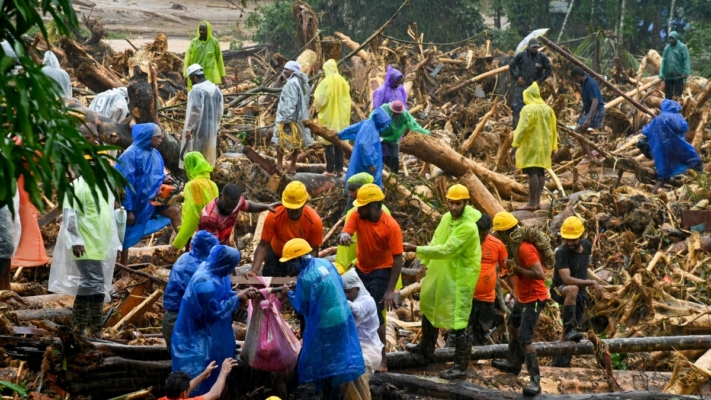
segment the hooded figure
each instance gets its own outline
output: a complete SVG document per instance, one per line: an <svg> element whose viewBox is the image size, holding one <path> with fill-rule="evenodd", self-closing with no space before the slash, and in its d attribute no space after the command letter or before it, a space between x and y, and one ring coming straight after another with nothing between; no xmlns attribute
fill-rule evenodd
<svg viewBox="0 0 711 400"><path fill-rule="evenodd" d="M216 361L220 365L219 360L236 357L235 339L231 324L232 314L238 307L240 300L236 292L232 291L228 275L240 261L241 256L238 250L222 245L218 245L212 249L206 262L194 274L190 280L183 296L171 343L172 366L173 372L182 371L194 378L203 372L211 361ZM192 396L199 396L208 392L215 382L220 372L219 367L193 391Z"/></svg>
<svg viewBox="0 0 711 400"><path fill-rule="evenodd" d="M679 34L675 31L669 32L669 44L666 45L663 52L662 61L659 74L659 78L664 80L665 84L665 97L672 100L672 97L681 95L687 78L690 74L690 57L688 47L679 40Z"/></svg>
<svg viewBox="0 0 711 400"><path fill-rule="evenodd" d="M311 147L312 143L312 138L310 130L303 125L302 121L310 118L308 109L311 90L308 77L301 71L298 63L289 60L285 66L286 69L292 72L281 92L279 99L276 116L274 133L272 137L272 143L278 146L283 147L287 150L292 150L298 147L303 148ZM279 130L280 124L284 124L288 125L292 122L296 122L299 130L301 141L301 146L296 146L287 142L280 143L280 135Z"/></svg>
<svg viewBox="0 0 711 400"><path fill-rule="evenodd" d="M101 93L96 96L89 105L89 109L101 114L117 123L123 122L129 114L128 103L128 95L126 87L118 87L120 88L111 89Z"/></svg>
<svg viewBox="0 0 711 400"><path fill-rule="evenodd" d="M373 111L379 108L384 104L399 100L404 104L406 111L407 109L407 95L401 81L403 74L398 70L388 65L386 75L384 79L384 83L373 92Z"/></svg>
<svg viewBox="0 0 711 400"><path fill-rule="evenodd" d="M219 196L219 192L216 184L210 180L210 174L214 169L205 159L201 153L197 152L190 152L185 157L185 168L188 180L183 190L184 196L184 202L182 208L182 224L173 242L173 246L177 249L183 248L194 234L199 223L201 212L206 205Z"/></svg>
<svg viewBox="0 0 711 400"><path fill-rule="evenodd" d="M65 98L72 98L72 90L71 79L68 73L62 69L56 56L53 52L48 50L44 55L42 72L46 75L54 80L60 87L59 95Z"/></svg>
<svg viewBox="0 0 711 400"><path fill-rule="evenodd" d="M642 133L647 138L655 165L659 182L665 181L676 175L684 174L689 169L699 169L702 164L699 156L694 147L686 141L685 134L688 129L688 124L680 113L682 106L674 100L664 99L661 108L661 113L642 129Z"/></svg>
<svg viewBox="0 0 711 400"><path fill-rule="evenodd" d="M207 71L203 66L203 71L206 80L194 85L188 96L187 112L184 127L184 132L192 132L192 139L187 141L185 133L181 140L181 152L197 151L203 154L209 165L214 166L217 158L217 135L224 109L222 92L216 85L207 78ZM184 159L179 159L179 168L184 168Z"/></svg>
<svg viewBox="0 0 711 400"><path fill-rule="evenodd" d="M516 168L521 169L532 167L551 168L551 153L558 148L557 143L558 139L555 112L541 99L539 85L535 82L523 92L525 106L521 111L519 122L515 131L512 147L517 148L516 155Z"/></svg>
<svg viewBox="0 0 711 400"><path fill-rule="evenodd" d="M122 204L126 212L133 212L135 216L135 222L133 226L127 225L123 245L123 249L128 249L140 241L143 236L156 232L170 223L169 219L160 216L156 219L152 219L156 213L156 207L149 202L155 197L165 178L164 162L158 150L154 149L151 142L157 127L153 122L143 124L137 124L132 127L133 142L120 157L115 167L126 179L129 185L125 187L125 195Z"/></svg>
<svg viewBox="0 0 711 400"><path fill-rule="evenodd" d="M347 81L339 74L337 65L335 60L329 59L323 66L325 77L321 83L316 87L314 94L314 107L318 115L319 124L331 130L338 132L344 129L350 125L351 107L350 89ZM325 149L327 165L327 173L332 174L342 175L343 163L343 150L322 138L318 139L325 145Z"/></svg>
<svg viewBox="0 0 711 400"><path fill-rule="evenodd" d="M191 248L190 252L182 254L173 265L163 299L163 305L165 310L163 322L163 335L168 348L170 349L173 330L178 314L183 296L190 280L202 262L206 261L212 249L219 244L217 237L206 231L199 231L194 237L191 243Z"/></svg>
<svg viewBox="0 0 711 400"><path fill-rule="evenodd" d="M380 133L384 131L391 123L391 119L385 111L381 108L377 108L371 115L369 119L360 122L350 126L337 134L340 140L355 140L355 141L346 176L347 181L350 177L361 172L366 172L370 174L374 177L374 183L382 188L382 170L383 164L382 149L380 141Z"/></svg>
<svg viewBox="0 0 711 400"><path fill-rule="evenodd" d="M352 269L342 275L343 284L344 290L349 290L354 288L358 288L358 293L356 298L352 300L349 299L348 303L355 321L366 367L366 377L368 380L382 360L382 351L383 345L378 335L379 321L377 315L377 309L375 301L363 284L355 269Z"/></svg>
<svg viewBox="0 0 711 400"><path fill-rule="evenodd" d="M221 48L218 40L212 36L212 28L210 23L206 21L201 21L198 26L196 33L196 37L192 39L188 48L185 54L184 65L184 76L187 77L187 68L193 64L198 64L203 67L205 78L214 84L223 84L223 80L226 75ZM205 38L201 40L200 26L204 24L206 32ZM192 87L190 80L188 80L188 90L190 91Z"/></svg>

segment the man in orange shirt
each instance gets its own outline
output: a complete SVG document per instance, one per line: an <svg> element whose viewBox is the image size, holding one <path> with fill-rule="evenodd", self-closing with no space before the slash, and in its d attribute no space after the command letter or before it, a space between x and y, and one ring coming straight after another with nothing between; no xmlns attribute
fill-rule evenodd
<svg viewBox="0 0 711 400"><path fill-rule="evenodd" d="M544 281L545 275L539 251L531 242L523 241L515 253L516 265L513 270L514 276L514 287L517 297L512 312L507 321L509 335L508 356L506 361L493 360L492 366L502 371L512 373L516 375L520 373L524 360L531 379L528 387L524 388L523 392L525 396L535 396L541 392L539 366L533 344L533 335L540 313L545 307L549 296ZM519 227L518 220L511 214L503 211L496 214L493 221L493 230L499 233L504 243L511 245L513 241L511 237Z"/></svg>
<svg viewBox="0 0 711 400"><path fill-rule="evenodd" d="M348 219L342 232L339 237L340 244L344 246L350 246L353 234L358 233L357 250L357 272L365 287L376 302L379 322L378 335L385 346L385 307L390 308L395 305L394 296L394 290L403 265L403 245L401 228L395 219L382 211L382 202L386 197L376 184L365 184L358 190L357 197L353 204L357 209L357 213L352 213ZM385 352L383 347L383 358L378 371L387 371Z"/></svg>
<svg viewBox="0 0 711 400"><path fill-rule="evenodd" d="M492 220L490 216L483 213L481 217L476 223L479 233L482 249L481 269L475 290L469 322L472 334L472 345L477 346L487 345L486 337L493 325L496 314L495 306L496 294L496 284L499 276L497 266L504 268L508 254L505 246L502 241L489 234L492 227Z"/></svg>
<svg viewBox="0 0 711 400"><path fill-rule="evenodd" d="M308 198L308 193L304 184L296 180L287 185L282 195L282 206L275 206L276 213L270 213L265 220L260 242L255 250L252 269L246 276L257 276L263 264L265 265L261 275L275 277L298 276L298 271L289 269L286 263L279 262L284 245L290 240L296 238L305 239L313 249L311 253L313 257L318 257L318 249L322 243L323 227L321 218L312 208L306 205Z"/></svg>

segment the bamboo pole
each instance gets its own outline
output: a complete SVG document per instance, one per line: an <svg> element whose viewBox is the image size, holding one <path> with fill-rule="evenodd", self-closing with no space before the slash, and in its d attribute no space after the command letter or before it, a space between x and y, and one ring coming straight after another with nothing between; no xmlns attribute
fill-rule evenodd
<svg viewBox="0 0 711 400"><path fill-rule="evenodd" d="M117 323L113 327L114 330L119 330L131 323L132 323L141 316L163 295L163 291L159 289L152 294Z"/></svg>
<svg viewBox="0 0 711 400"><path fill-rule="evenodd" d="M645 90L660 83L662 80L657 78L631 91L626 93L627 96L632 97ZM614 107L623 102L626 98L620 96L605 104L605 109L608 109Z"/></svg>
<svg viewBox="0 0 711 400"><path fill-rule="evenodd" d="M496 112L498 104L499 98L500 97L496 97L494 102L491 107L490 111L485 114L478 123L474 131L463 145L463 152L469 151L473 146L476 140L483 130L486 123L492 115Z"/></svg>
<svg viewBox="0 0 711 400"><path fill-rule="evenodd" d="M476 82L501 73L509 70L509 66L506 65L476 76L470 79L465 80L450 88L443 91L442 95L448 95L464 87Z"/></svg>

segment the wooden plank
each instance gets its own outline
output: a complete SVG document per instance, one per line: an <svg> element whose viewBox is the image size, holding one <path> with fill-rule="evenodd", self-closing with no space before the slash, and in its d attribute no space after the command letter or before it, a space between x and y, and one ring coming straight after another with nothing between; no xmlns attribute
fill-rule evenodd
<svg viewBox="0 0 711 400"><path fill-rule="evenodd" d="M45 214L38 218L38 224L41 229L56 219L62 212L62 208L60 207L55 207Z"/></svg>
<svg viewBox="0 0 711 400"><path fill-rule="evenodd" d="M143 302L146 298L144 295L146 290L145 285L138 285L133 288L128 298L126 298L117 311L113 313L106 326L112 326L122 319L122 317L128 314L136 307Z"/></svg>
<svg viewBox="0 0 711 400"><path fill-rule="evenodd" d="M266 171L270 175L275 175L275 174L279 175L279 172L274 165L273 165L256 152L255 150L248 146L243 146L242 153L253 162L257 164Z"/></svg>
<svg viewBox="0 0 711 400"><path fill-rule="evenodd" d="M163 290L157 290L142 302L139 306L135 308L127 315L117 323L113 327L113 329L118 330L134 322L147 311L151 308L154 303L163 295Z"/></svg>
<svg viewBox="0 0 711 400"><path fill-rule="evenodd" d="M261 240L262 233L264 226L267 215L268 217L269 211L264 211L259 214L257 224L253 238L253 249L256 249L258 245Z"/></svg>

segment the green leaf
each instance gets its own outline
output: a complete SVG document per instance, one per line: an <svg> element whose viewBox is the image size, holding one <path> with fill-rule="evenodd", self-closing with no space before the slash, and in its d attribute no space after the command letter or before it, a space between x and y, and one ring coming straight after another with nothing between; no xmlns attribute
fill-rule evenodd
<svg viewBox="0 0 711 400"><path fill-rule="evenodd" d="M14 383L8 382L9 381L0 380L0 386L2 386L12 390L22 397L26 397L27 395L26 389Z"/></svg>

